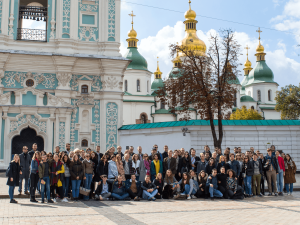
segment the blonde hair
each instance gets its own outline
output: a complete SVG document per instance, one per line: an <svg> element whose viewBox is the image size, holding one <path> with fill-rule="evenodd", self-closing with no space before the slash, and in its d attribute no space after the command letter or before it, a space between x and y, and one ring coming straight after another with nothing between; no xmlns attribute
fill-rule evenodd
<svg viewBox="0 0 300 225"><path fill-rule="evenodd" d="M15 162L15 157L18 157L19 159L17 163L19 163L20 166L20 156L18 154L14 154L14 157L12 161L10 162Z"/></svg>

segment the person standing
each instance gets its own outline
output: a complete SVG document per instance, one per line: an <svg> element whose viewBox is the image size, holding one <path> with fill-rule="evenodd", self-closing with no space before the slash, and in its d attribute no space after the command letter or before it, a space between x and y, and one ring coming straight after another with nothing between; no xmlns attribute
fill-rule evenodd
<svg viewBox="0 0 300 225"><path fill-rule="evenodd" d="M98 162L99 163L103 156L103 155L100 151L100 146L97 146L96 149L96 155ZM119 145L118 147L120 147Z"/></svg>
<svg viewBox="0 0 300 225"><path fill-rule="evenodd" d="M77 154L75 154L72 161L70 165L70 171L72 186L72 194L74 201L78 201L79 195L80 184L83 177L84 172L82 163L81 162Z"/></svg>
<svg viewBox="0 0 300 225"><path fill-rule="evenodd" d="M66 151L65 152L68 156L70 154L71 150L70 151L71 146L70 143L66 143Z"/></svg>
<svg viewBox="0 0 300 225"><path fill-rule="evenodd" d="M263 173L262 167L262 163L258 160L258 157L256 153L254 153L253 156L253 161L249 162L253 164L253 168L252 185L253 196L258 195L260 197L262 197L260 185L261 179L261 177Z"/></svg>
<svg viewBox="0 0 300 225"><path fill-rule="evenodd" d="M141 162L143 159L142 147L140 146L139 145L137 149L138 151L138 157Z"/></svg>
<svg viewBox="0 0 300 225"><path fill-rule="evenodd" d="M285 161L285 171L284 180L285 186L287 193L287 195L292 195L293 191L293 183L296 183L296 179L295 176L297 169L295 162L292 159L290 155L291 154L286 154Z"/></svg>
<svg viewBox="0 0 300 225"><path fill-rule="evenodd" d="M14 190L16 186L19 186L19 180L20 182L19 175L23 175L22 174L20 163L20 157L17 153L16 155L15 153L14 158L10 163L8 171L8 175L7 184L9 187L9 191L10 203L19 203L13 198L14 196Z"/></svg>
<svg viewBox="0 0 300 225"><path fill-rule="evenodd" d="M180 158L179 165L179 176L181 177L184 172L188 173L190 171L191 167L191 163L190 163L191 161L189 155L190 154L186 151L181 159Z"/></svg>
<svg viewBox="0 0 300 225"><path fill-rule="evenodd" d="M209 154L209 158L213 157L212 156L212 154L208 145L206 145L204 146L204 150L203 154L206 155L207 152Z"/></svg>
<svg viewBox="0 0 300 225"><path fill-rule="evenodd" d="M134 154L132 158L132 164L133 174L137 175L136 176L136 179L139 180L140 172L140 163L139 156L138 154Z"/></svg>
<svg viewBox="0 0 300 225"><path fill-rule="evenodd" d="M40 163L39 154L37 151L35 151L31 162L30 185L30 201L33 202L38 202L35 198L35 191L37 187L37 184L39 180L38 168Z"/></svg>
<svg viewBox="0 0 300 225"><path fill-rule="evenodd" d="M60 146L56 146L55 148L55 152L53 153L59 154L60 152Z"/></svg>
<svg viewBox="0 0 300 225"><path fill-rule="evenodd" d="M146 154L143 154L143 160L140 161L140 172L139 181L142 182L145 180L145 176L148 175L150 175L150 171L151 161L149 159L148 154L144 153Z"/></svg>
<svg viewBox="0 0 300 225"><path fill-rule="evenodd" d="M117 167L118 171L118 175L122 176L124 182L125 180L126 182L125 173L125 172L121 156L119 153L117 156L116 154L116 162L115 160Z"/></svg>
<svg viewBox="0 0 300 225"><path fill-rule="evenodd" d="M278 172L278 166L277 162L276 157L272 155L272 149L268 148L267 152L268 152L267 156L265 156L265 161L264 159L265 164L264 165L264 169L266 170L266 174L267 178L269 195L270 197L272 194L272 183L273 181L274 190L274 194L275 196L279 195L277 193L276 177Z"/></svg>
<svg viewBox="0 0 300 225"><path fill-rule="evenodd" d="M168 152L169 150L167 145L165 145L164 148L164 152L162 153L162 157L163 157L162 161L166 158L168 157Z"/></svg>
<svg viewBox="0 0 300 225"><path fill-rule="evenodd" d="M173 152L171 151L173 150L168 150L168 155L165 159L164 157L163 164L163 168L164 176L165 178L165 174L167 170L171 170L173 175L174 176L175 176L177 171L176 170L176 159L172 157Z"/></svg>
<svg viewBox="0 0 300 225"><path fill-rule="evenodd" d="M64 171L64 167L62 163L59 159L59 158L58 154L54 154L53 159L54 159L51 164L50 169L51 167L51 187L50 187L52 194L52 196L53 200L56 204L57 200L54 190L56 189L56 194L60 195L59 196L59 198L64 199L61 201L66 202L68 202L66 198L63 198L64 194L63 193L62 183Z"/></svg>
<svg viewBox="0 0 300 225"><path fill-rule="evenodd" d="M119 155L117 154L121 155L121 159L123 159L124 155L122 152L122 147L121 146L117 146L117 152L113 153L116 155Z"/></svg>
<svg viewBox="0 0 300 225"><path fill-rule="evenodd" d="M50 175L51 171L50 169L50 165L47 159L47 157L48 156L44 155L42 156L42 160L38 168L39 176L39 177L41 180L41 196L42 200L41 203L44 203L44 196L46 191L46 196L49 204L54 202L51 200L50 191Z"/></svg>
<svg viewBox="0 0 300 225"><path fill-rule="evenodd" d="M129 157L129 153L126 153L124 156L123 166L125 173L125 178L126 180L130 179L132 174L133 174L132 161L133 160L129 160L130 156Z"/></svg>
<svg viewBox="0 0 300 225"><path fill-rule="evenodd" d="M202 153L200 153L200 160L195 162L196 169L196 173L199 175L202 170L205 172L206 172L206 166L208 162L205 160L205 155Z"/></svg>
<svg viewBox="0 0 300 225"><path fill-rule="evenodd" d="M36 143L35 142L32 146L32 150L27 153L30 155L30 159L32 159L34 154L37 150L37 146L38 147Z"/></svg>
<svg viewBox="0 0 300 225"><path fill-rule="evenodd" d="M70 163L71 163L69 158L68 155L64 155L62 159L62 164L63 162L65 172L64 173L63 185L63 189L64 197L68 197L69 190L70 178L71 177L70 170Z"/></svg>
<svg viewBox="0 0 300 225"><path fill-rule="evenodd" d="M157 155L154 155L154 159L151 163L150 171L151 177L152 182L156 177L158 173L162 173L163 171L163 166L162 161L159 160L159 154L155 154Z"/></svg>
<svg viewBox="0 0 300 225"><path fill-rule="evenodd" d="M240 163L237 161L236 161L234 157L235 157L233 153L231 153L230 152L229 157L230 161L229 159L228 163L230 167L234 172L237 178L240 176Z"/></svg>
<svg viewBox="0 0 300 225"><path fill-rule="evenodd" d="M22 183L23 179L25 179L24 190L24 194L29 195L30 195L29 191L28 190L28 183L30 172L31 159L29 154L28 153L28 147L24 145L22 149L23 153L19 155L21 156L19 157L20 161L20 166L22 170L22 174L18 177L20 177L19 184L19 195L21 194L22 190Z"/></svg>
<svg viewBox="0 0 300 225"><path fill-rule="evenodd" d="M244 173L244 181L245 187L246 197L251 197L252 195L252 183L253 169L253 165L250 161L248 156L245 156L243 165L242 170L243 175Z"/></svg>
<svg viewBox="0 0 300 225"><path fill-rule="evenodd" d="M196 173L196 168L195 163L198 161L200 161L200 159L197 155L196 157L196 152L194 148L191 148L190 150L191 154L190 155L190 159L191 169L195 171Z"/></svg>
<svg viewBox="0 0 300 225"><path fill-rule="evenodd" d="M103 156L99 163L98 162L97 171L97 175L98 173L100 180L101 178L101 176L106 175L107 178L108 174L108 157L107 155L103 155Z"/></svg>
<svg viewBox="0 0 300 225"><path fill-rule="evenodd" d="M118 176L118 170L115 160L116 162L116 158L114 154L113 156L112 154L111 159L109 162L108 169L108 179L110 179L115 180Z"/></svg>
<svg viewBox="0 0 300 225"><path fill-rule="evenodd" d="M278 195L283 196L283 182L284 182L283 180L285 172L285 166L283 158L280 156L280 152L278 151L276 151L275 154L277 161L278 168L277 179L277 185Z"/></svg>
<svg viewBox="0 0 300 225"><path fill-rule="evenodd" d="M88 153L86 153L85 158L83 162L84 178L83 178L85 182L84 185L85 188L90 190L91 188L92 178L93 180L94 174L94 164L90 158L90 154ZM89 201L89 196L83 196L83 200Z"/></svg>

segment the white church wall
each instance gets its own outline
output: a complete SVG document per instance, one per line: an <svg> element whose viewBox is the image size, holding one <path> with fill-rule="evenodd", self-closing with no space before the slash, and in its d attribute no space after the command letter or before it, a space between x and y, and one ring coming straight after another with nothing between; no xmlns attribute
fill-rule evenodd
<svg viewBox="0 0 300 225"><path fill-rule="evenodd" d="M143 113L146 113L149 121L150 120L152 123L151 112L151 105L155 104L139 102L124 102L123 105L123 125L134 124L136 124L136 119L140 119L140 115Z"/></svg>
<svg viewBox="0 0 300 225"><path fill-rule="evenodd" d="M273 144L279 150L283 150L286 154L289 153L295 161L299 169L300 167L300 126L224 126L224 138L222 144L222 148L223 152L226 147L230 147L232 153L234 147L241 147L244 152L252 147L256 150L260 150L263 154L267 153L266 149ZM192 147L196 149L198 156L203 150L205 145L209 145L212 151L214 146L211 131L209 126L187 126L189 132L184 137L181 129L184 127L157 128L134 130L119 130L120 143L123 149L125 149L127 145L131 145L135 146L141 145L143 148L143 152L147 152L149 155L151 149L154 144L158 144L160 152L162 150L163 145L169 145L169 149L178 149L183 147L187 150Z"/></svg>

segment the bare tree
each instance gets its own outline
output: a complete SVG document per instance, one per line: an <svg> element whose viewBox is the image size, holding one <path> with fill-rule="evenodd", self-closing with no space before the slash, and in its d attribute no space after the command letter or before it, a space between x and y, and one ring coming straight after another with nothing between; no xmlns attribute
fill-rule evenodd
<svg viewBox="0 0 300 225"><path fill-rule="evenodd" d="M209 120L215 147L220 147L223 139L223 132L222 119L229 118L230 113L236 99L236 91L237 77L239 73L237 69L238 65L238 57L240 54L240 46L237 42L233 31L229 30L221 30L220 34L212 34L210 37L210 46L207 55L199 53L196 48L192 49L188 49L183 46L175 45L170 46L172 58L177 52L181 52L181 63L179 63L179 73L176 77L172 77L165 81L165 88L157 91L160 101L168 102L169 109L173 113L182 114L184 120L190 119L190 112L195 111L199 114L201 119ZM217 123L214 123L214 119L217 119ZM219 128L217 133L216 126Z"/></svg>

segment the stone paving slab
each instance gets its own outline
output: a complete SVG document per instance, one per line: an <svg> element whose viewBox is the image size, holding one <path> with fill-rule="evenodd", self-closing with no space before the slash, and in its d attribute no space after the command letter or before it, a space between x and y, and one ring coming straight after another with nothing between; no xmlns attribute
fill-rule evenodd
<svg viewBox="0 0 300 225"><path fill-rule="evenodd" d="M299 220L300 216L300 192L294 192L293 196L274 197L276 196L248 198L243 200L213 200L198 199L179 201L172 200L142 201L108 201L104 202L94 201L75 202L71 201L67 203L60 202L53 204L30 203L28 199L19 199L19 204L10 204L8 199L0 199L0 224L10 225L11 224L52 224L118 224L136 224L140 225L147 224L228 224L241 224L246 225L251 224L300 224Z"/></svg>

